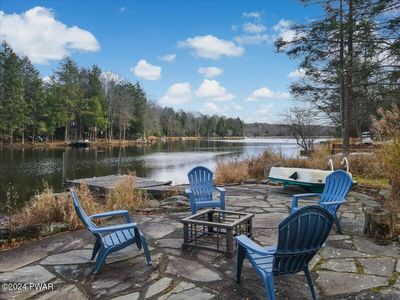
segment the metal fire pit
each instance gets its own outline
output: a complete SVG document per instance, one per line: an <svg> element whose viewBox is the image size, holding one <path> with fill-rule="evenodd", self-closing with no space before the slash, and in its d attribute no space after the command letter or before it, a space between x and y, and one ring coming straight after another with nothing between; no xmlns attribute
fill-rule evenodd
<svg viewBox="0 0 400 300"><path fill-rule="evenodd" d="M185 249L192 247L224 253L226 256L231 257L235 254L236 246L233 237L242 234L252 237L252 221L254 214L230 211L217 210L213 209L208 209L181 220L184 226L184 241L181 248Z"/></svg>

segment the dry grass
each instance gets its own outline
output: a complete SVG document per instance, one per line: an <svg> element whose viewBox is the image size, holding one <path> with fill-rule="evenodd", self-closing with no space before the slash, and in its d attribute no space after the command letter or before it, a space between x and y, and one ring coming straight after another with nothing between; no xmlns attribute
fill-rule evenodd
<svg viewBox="0 0 400 300"><path fill-rule="evenodd" d="M381 159L383 163L383 172L389 180L389 184L391 185L391 194L390 201L387 202L387 206L392 209L398 211L400 210L400 137L396 137L391 144L387 144L383 149Z"/></svg>
<svg viewBox="0 0 400 300"><path fill-rule="evenodd" d="M145 208L147 204L148 198L148 193L141 191L136 188L136 177L134 173L129 173L124 180L108 193L106 199L106 205L107 209L112 210L121 209L125 209L133 212L138 209Z"/></svg>
<svg viewBox="0 0 400 300"><path fill-rule="evenodd" d="M243 161L241 162L228 162L218 161L215 173L214 182L219 185L233 183L239 183L243 182L247 178L249 178L249 168L247 163Z"/></svg>
<svg viewBox="0 0 400 300"><path fill-rule="evenodd" d="M24 223L29 225L36 224L48 224L60 222L67 223L71 229L81 228L83 225L78 216L73 205L72 199L66 194L55 195L52 188L45 184L42 192L35 195L33 199L26 205L22 212L23 219ZM87 214L93 214L102 211L101 205L97 203L91 194L87 185L83 184L75 190L81 205Z"/></svg>
<svg viewBox="0 0 400 300"><path fill-rule="evenodd" d="M239 183L248 178L264 179L268 176L269 168L273 166L279 166L303 168L308 168L330 170L329 160L331 158L335 169L342 169L345 167L341 163L342 157L336 156L332 156L330 152L330 144L324 144L316 148L312 155L306 158L286 158L280 153L274 151L268 150L259 156L250 158L237 162L219 162L216 169L215 180L215 184ZM371 179L383 179L387 178L385 172L382 172L383 166L380 153L368 155L353 155L349 157L350 172L355 176Z"/></svg>

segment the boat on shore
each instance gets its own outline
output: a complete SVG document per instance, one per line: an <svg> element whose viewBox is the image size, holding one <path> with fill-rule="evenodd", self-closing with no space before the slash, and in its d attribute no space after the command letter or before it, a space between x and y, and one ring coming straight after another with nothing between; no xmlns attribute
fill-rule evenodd
<svg viewBox="0 0 400 300"><path fill-rule="evenodd" d="M295 185L300 186L312 192L319 193L323 191L326 181L326 177L334 172L333 166L331 159L329 162L332 170L325 170L304 168L288 167L271 167L268 178L272 182L277 182L281 183L285 186L291 185ZM349 171L349 167L347 157L341 162L346 164L347 173L352 177L351 173Z"/></svg>

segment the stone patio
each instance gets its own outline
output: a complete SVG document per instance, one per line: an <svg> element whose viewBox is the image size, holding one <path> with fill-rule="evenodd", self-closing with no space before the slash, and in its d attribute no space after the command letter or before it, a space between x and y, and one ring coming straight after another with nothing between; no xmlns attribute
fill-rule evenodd
<svg viewBox="0 0 400 300"><path fill-rule="evenodd" d="M21 291L0 290L0 299L100 299L265 299L264 285L246 261L240 285L235 283L235 260L226 258L221 254L199 250L182 250L182 225L178 220L189 215L188 211L161 215L135 216L134 220L140 225L150 244L153 266L147 266L144 256L134 245L109 256L99 275L91 274L95 263L89 260L94 239L88 231L82 230L55 235L41 240L31 242L16 249L0 252L0 282L52 283L55 289L41 290L29 289ZM362 235L364 222L362 208L362 202L373 204L373 199L367 196L355 193L351 193L346 204L340 208L340 216L344 232L343 236L336 234L336 228L333 229L324 247L314 259L310 266L320 299L400 299L400 260L398 243L384 246L377 245ZM255 240L265 246L276 243L278 224L288 215L290 204L291 194L304 191L283 189L275 186L247 184L239 186L227 186L227 209L254 213L254 232ZM310 294L304 274L275 277L276 293L278 299L310 299Z"/></svg>

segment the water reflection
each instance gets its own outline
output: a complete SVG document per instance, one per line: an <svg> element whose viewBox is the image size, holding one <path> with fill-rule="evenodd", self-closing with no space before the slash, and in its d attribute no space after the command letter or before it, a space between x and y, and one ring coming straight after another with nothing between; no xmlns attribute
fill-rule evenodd
<svg viewBox="0 0 400 300"><path fill-rule="evenodd" d="M297 156L299 148L293 139L247 139L243 140L184 141L166 142L160 142L144 146L126 146L121 148L122 160L121 172L135 171L138 176L151 178L157 180L172 180L175 184L187 182L186 173L195 166L202 165L214 170L218 160L235 159L257 155L268 149L273 149L281 152L288 156ZM118 171L119 147L105 147L103 148L78 149L72 148L63 149L53 148L17 149L4 148L0 150L0 187L9 182L16 186L22 201L28 199L43 185L43 181L47 181L57 191L62 190L62 153L66 151L66 161L65 168L66 178L71 179L116 174ZM2 203L4 200L4 190L0 195Z"/></svg>

